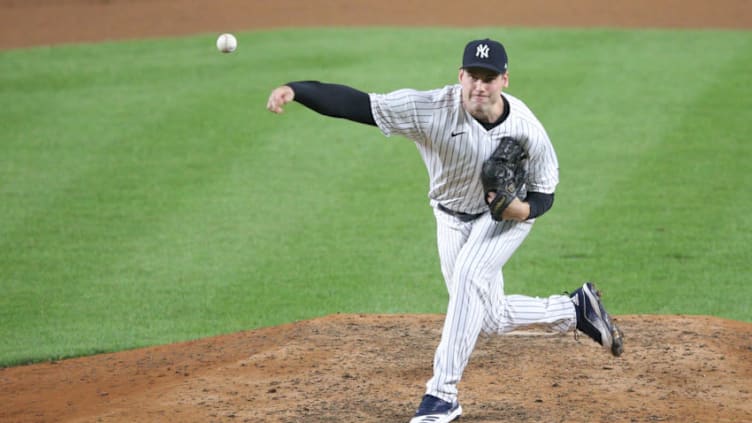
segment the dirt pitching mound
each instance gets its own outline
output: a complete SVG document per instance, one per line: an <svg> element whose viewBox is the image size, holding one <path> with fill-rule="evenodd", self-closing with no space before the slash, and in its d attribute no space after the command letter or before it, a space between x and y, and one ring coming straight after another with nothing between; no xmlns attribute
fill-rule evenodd
<svg viewBox="0 0 752 423"><path fill-rule="evenodd" d="M442 315L336 315L308 321L173 345L156 347L0 370L1 422L135 422L158 421L203 422L406 422L414 411L430 375L433 353L441 334ZM464 422L752 422L752 324L707 317L665 316L620 316L616 318L625 331L625 353L616 359L588 338L538 332L523 332L480 339L460 386Z"/></svg>

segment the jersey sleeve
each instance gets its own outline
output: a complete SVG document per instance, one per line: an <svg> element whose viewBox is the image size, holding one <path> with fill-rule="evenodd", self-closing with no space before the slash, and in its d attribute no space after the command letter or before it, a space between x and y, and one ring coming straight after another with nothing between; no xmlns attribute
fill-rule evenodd
<svg viewBox="0 0 752 423"><path fill-rule="evenodd" d="M557 156L548 135L541 125L529 135L528 152L529 157L528 162L527 191L537 192L549 194L553 194L559 181L559 168Z"/></svg>
<svg viewBox="0 0 752 423"><path fill-rule="evenodd" d="M371 109L374 121L385 136L401 135L414 140L421 139L423 132L423 127L427 120L430 108L423 105L430 106L430 94L410 89L402 89L386 94L370 94ZM427 111L421 114L421 110Z"/></svg>

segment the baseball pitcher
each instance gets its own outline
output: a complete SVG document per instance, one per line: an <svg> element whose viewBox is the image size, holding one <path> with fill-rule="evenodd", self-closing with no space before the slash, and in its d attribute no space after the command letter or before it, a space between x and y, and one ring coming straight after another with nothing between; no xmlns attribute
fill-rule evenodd
<svg viewBox="0 0 752 423"><path fill-rule="evenodd" d="M280 114L285 104L295 101L321 114L375 126L386 136L399 135L414 142L429 173L428 199L436 221L436 232L441 268L449 298L442 334L434 356L433 375L426 384L426 392L410 423L448 423L462 414L457 387L480 333L503 334L528 325L544 325L558 331L580 330L617 356L622 353L622 334L607 313L593 284L587 281L570 295L554 295L544 298L504 294L503 267L530 232L537 218L551 209L559 177L557 157L546 130L525 103L504 91L509 85L508 59L504 46L496 40L478 39L465 44L457 83L428 91L402 89L383 94L367 93L344 85L307 81L291 82L274 89L269 96L267 109Z"/></svg>

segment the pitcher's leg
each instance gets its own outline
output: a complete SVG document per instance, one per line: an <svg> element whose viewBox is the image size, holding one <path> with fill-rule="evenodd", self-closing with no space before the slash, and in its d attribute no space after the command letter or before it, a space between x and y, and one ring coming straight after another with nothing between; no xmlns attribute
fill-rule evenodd
<svg viewBox="0 0 752 423"><path fill-rule="evenodd" d="M434 358L434 374L427 384L427 393L449 402L454 402L457 398L457 385L467 364L485 320L491 311L502 308L502 287L494 286L502 267L528 234L532 223L507 222L497 223L491 220L489 215L482 217L475 223L468 239L457 256L452 277L452 287L441 339Z"/></svg>
<svg viewBox="0 0 752 423"><path fill-rule="evenodd" d="M465 244L471 231L473 223L467 222L462 222L446 213L435 208L434 213L436 219L437 229L437 244L442 274L449 294L451 295L454 269L458 255Z"/></svg>
<svg viewBox="0 0 752 423"><path fill-rule="evenodd" d="M569 296L563 295L553 295L546 298L531 297L522 295L507 295L502 300L501 307L495 310L494 314L489 317L482 331L489 333L503 334L525 326L538 325L560 332L565 332L574 328L577 322L574 304Z"/></svg>
<svg viewBox="0 0 752 423"><path fill-rule="evenodd" d="M434 370L433 376L427 383L427 393L448 402L455 402L457 398L457 386L473 350L482 326L485 313L481 296L478 292L473 292L475 287L469 284L457 284L451 294L440 341L435 353L433 366Z"/></svg>

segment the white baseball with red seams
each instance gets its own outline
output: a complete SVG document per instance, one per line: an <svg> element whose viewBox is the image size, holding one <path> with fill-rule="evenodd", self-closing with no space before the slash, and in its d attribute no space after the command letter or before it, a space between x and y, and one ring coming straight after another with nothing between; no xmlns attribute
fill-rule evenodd
<svg viewBox="0 0 752 423"><path fill-rule="evenodd" d="M219 51L225 53L230 53L236 50L237 46L237 41L236 37L232 34L228 33L223 33L217 38L216 45Z"/></svg>

